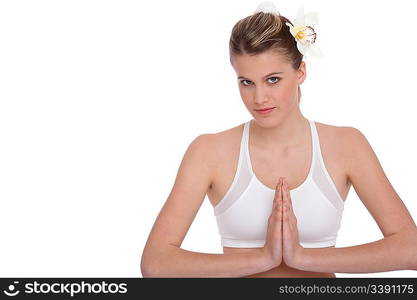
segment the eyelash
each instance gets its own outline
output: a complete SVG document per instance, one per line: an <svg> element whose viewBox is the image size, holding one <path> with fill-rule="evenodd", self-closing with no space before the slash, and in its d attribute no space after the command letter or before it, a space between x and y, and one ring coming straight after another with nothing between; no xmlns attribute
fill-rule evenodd
<svg viewBox="0 0 417 300"><path fill-rule="evenodd" d="M268 79L275 78L278 80L273 83L274 84L278 83L281 79L280 77L272 76L274 77L269 77ZM245 81L250 81L245 79L240 81L243 86L249 86L243 83Z"/></svg>

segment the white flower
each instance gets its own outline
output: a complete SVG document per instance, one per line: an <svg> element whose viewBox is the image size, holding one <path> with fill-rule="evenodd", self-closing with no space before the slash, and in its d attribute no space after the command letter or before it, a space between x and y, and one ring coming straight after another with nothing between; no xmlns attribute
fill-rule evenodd
<svg viewBox="0 0 417 300"><path fill-rule="evenodd" d="M297 48L304 56L308 53L319 58L324 56L319 48L316 43L316 37L317 35L313 27L313 26L317 24L319 19L319 12L312 12L304 15L304 10L302 6L298 10L294 23L293 21L294 26L287 22L285 23L290 29L291 34L293 35L297 42Z"/></svg>
<svg viewBox="0 0 417 300"><path fill-rule="evenodd" d="M264 1L260 3L254 12L254 13L261 12L275 14L275 15L279 15L279 12L276 7L274 3L270 1Z"/></svg>

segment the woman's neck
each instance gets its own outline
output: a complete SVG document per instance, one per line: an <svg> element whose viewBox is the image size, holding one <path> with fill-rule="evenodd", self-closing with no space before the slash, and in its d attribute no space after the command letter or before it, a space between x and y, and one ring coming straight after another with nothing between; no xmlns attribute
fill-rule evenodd
<svg viewBox="0 0 417 300"><path fill-rule="evenodd" d="M270 149L282 149L296 146L301 144L305 144L306 137L309 133L309 121L302 114L298 113L299 114L290 115L275 126L265 127L261 126L256 120L251 120L250 131L251 140L253 140L254 144Z"/></svg>

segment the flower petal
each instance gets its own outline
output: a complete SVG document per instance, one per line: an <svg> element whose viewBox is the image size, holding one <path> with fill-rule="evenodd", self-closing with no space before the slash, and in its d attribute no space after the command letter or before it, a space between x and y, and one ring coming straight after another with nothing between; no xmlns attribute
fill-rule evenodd
<svg viewBox="0 0 417 300"><path fill-rule="evenodd" d="M308 53L309 53L314 56L317 57L324 57L324 56L320 49L316 44L312 44L308 49Z"/></svg>
<svg viewBox="0 0 417 300"><path fill-rule="evenodd" d="M297 47L300 52L304 55L306 55L307 49L307 47L300 42L297 42Z"/></svg>
<svg viewBox="0 0 417 300"><path fill-rule="evenodd" d="M292 24L291 24L287 22L285 23L289 28L291 32L292 27L293 28Z"/></svg>
<svg viewBox="0 0 417 300"><path fill-rule="evenodd" d="M259 4L254 13L260 12L269 13L267 12L274 14L279 15L279 13L274 3L270 1L263 1L263 2Z"/></svg>
<svg viewBox="0 0 417 300"><path fill-rule="evenodd" d="M318 24L319 20L319 12L311 12L305 15L305 25L309 25L313 26L317 24Z"/></svg>
<svg viewBox="0 0 417 300"><path fill-rule="evenodd" d="M300 6L297 12L296 17L294 22L294 26L301 24L304 24L305 23L304 10L303 6Z"/></svg>
<svg viewBox="0 0 417 300"><path fill-rule="evenodd" d="M296 28L289 23L285 23L291 28L289 30L293 37L295 37L297 33Z"/></svg>

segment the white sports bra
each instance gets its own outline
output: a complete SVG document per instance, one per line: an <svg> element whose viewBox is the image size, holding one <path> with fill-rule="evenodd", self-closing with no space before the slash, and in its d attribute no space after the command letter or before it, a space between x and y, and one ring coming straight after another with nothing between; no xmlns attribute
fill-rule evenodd
<svg viewBox="0 0 417 300"><path fill-rule="evenodd" d="M249 151L249 128L251 120L245 122L240 147L240 151L237 170L232 183L228 190L220 202L213 207L223 247L252 248L259 248L264 246L268 219L271 214L275 191L259 181L253 171ZM335 246L337 235L341 224L341 220L344 207L344 202L326 168L322 157L317 129L314 121L308 120L310 125L312 144L312 155L311 164L308 175L303 183L290 191L294 213L296 217L300 243L304 248L314 248Z"/></svg>

